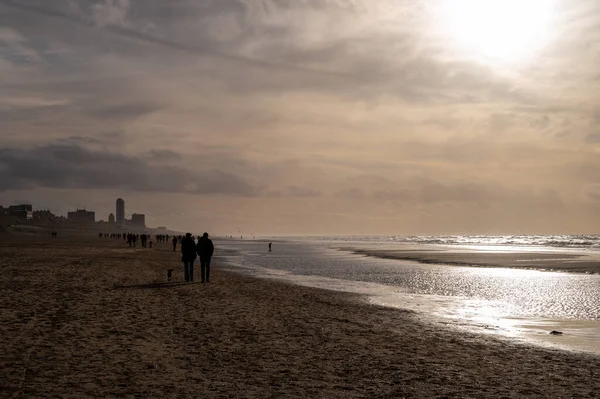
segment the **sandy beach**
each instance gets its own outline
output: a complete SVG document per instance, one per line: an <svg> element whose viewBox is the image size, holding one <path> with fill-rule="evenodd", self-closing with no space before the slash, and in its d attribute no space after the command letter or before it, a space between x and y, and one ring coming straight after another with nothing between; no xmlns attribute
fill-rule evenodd
<svg viewBox="0 0 600 399"><path fill-rule="evenodd" d="M144 397L261 398L269 397L374 398L590 397L598 397L600 390L600 357L532 347L431 325L418 320L410 312L369 305L361 296L298 286L254 278L220 270L218 241L210 284L184 283L179 253L173 253L168 243L149 248L129 248L120 240L74 237L53 239L37 235L1 235L0 240L0 397ZM167 268L175 268L173 283L166 283Z"/></svg>

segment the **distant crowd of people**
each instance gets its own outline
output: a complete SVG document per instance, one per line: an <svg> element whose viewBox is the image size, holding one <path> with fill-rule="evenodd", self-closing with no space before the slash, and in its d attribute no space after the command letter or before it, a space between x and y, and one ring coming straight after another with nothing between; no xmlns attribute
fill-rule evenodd
<svg viewBox="0 0 600 399"><path fill-rule="evenodd" d="M136 247L138 242L140 242L142 248L148 247L152 248L153 244L152 237L150 234L144 233L141 234L137 233L98 233L99 238L122 239L131 247ZM154 236L157 243L163 243L168 242L170 236L163 234L159 234ZM57 233L53 232L51 236L56 237ZM176 242L177 238L175 236L174 241Z"/></svg>
<svg viewBox="0 0 600 399"><path fill-rule="evenodd" d="M167 234L159 234L154 236L157 243L172 243L173 251L177 251L178 243L182 254L181 258L184 268L184 278L186 282L194 282L194 265L196 258L200 258L200 282L205 283L210 283L210 270L211 262L214 251L214 245L207 232L201 236L197 236L197 240L191 233L184 235L177 235L171 236ZM139 241L142 248L148 247L153 248L152 235L144 233L140 234L136 233L101 233L97 233L99 238L122 239L127 243L129 247L135 247ZM52 237L56 237L58 233L52 231ZM174 269L170 269L168 274L170 279L170 272ZM269 244L269 252L271 249L271 244Z"/></svg>
<svg viewBox="0 0 600 399"><path fill-rule="evenodd" d="M184 268L184 278L186 282L194 282L194 265L196 258L200 258L200 282L210 282L210 273L211 261L214 251L214 245L207 232L201 236L197 236L197 240L191 233L184 235L177 235L171 236L167 234L158 234L154 236L156 243L171 243L175 253L180 243L181 257ZM152 235L145 233L108 233L100 232L97 236L101 239L122 239L127 243L129 247L135 247L139 241L142 248L153 247ZM171 281L171 277L173 269L167 269L168 281ZM54 239L58 236L58 231L52 231L51 234ZM272 243L268 242L268 252L272 252Z"/></svg>

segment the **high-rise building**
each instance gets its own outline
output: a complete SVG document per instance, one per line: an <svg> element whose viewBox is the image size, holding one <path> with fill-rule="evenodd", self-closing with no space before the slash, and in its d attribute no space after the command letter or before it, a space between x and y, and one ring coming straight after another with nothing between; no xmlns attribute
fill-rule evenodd
<svg viewBox="0 0 600 399"><path fill-rule="evenodd" d="M125 203L123 199L119 197L116 201L116 222L118 227L124 227L125 223Z"/></svg>
<svg viewBox="0 0 600 399"><path fill-rule="evenodd" d="M115 223L115 217L113 213L110 213L108 217L108 222L111 223Z"/></svg>
<svg viewBox="0 0 600 399"><path fill-rule="evenodd" d="M133 213L132 216L131 222L132 226L140 228L145 228L145 214L141 214Z"/></svg>

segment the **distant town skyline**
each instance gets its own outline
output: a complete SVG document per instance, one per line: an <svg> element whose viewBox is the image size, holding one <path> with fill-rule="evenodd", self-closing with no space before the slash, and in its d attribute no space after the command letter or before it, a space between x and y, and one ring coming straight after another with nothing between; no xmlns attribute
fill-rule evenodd
<svg viewBox="0 0 600 399"><path fill-rule="evenodd" d="M15 216L23 220L36 220L35 215L43 215L43 218L47 220L53 218L62 218L69 222L82 224L95 223L114 224L115 227L121 229L140 229L149 228L146 223L146 215L139 212L132 212L130 220L126 218L125 203L121 197L116 200L116 211L118 218L115 217L113 212L109 212L106 218L94 211L85 207L67 210L66 212L55 212L51 209L39 205L37 206L29 201L23 201L6 205L0 203L0 209L8 213L8 215Z"/></svg>

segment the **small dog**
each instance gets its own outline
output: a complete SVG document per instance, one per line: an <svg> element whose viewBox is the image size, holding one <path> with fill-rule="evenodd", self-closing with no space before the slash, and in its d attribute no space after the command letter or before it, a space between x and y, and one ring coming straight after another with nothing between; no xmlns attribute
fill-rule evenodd
<svg viewBox="0 0 600 399"><path fill-rule="evenodd" d="M170 283L172 279L172 273L174 269L167 269L167 279Z"/></svg>

